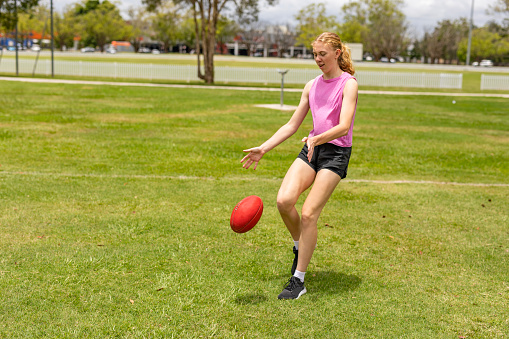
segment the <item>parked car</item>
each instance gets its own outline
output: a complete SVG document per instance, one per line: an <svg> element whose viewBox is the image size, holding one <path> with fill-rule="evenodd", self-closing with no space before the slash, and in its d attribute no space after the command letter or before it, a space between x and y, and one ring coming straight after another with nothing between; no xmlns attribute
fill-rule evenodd
<svg viewBox="0 0 509 339"><path fill-rule="evenodd" d="M482 60L479 64L479 66L484 67L493 67L494 64L493 63L491 60Z"/></svg>
<svg viewBox="0 0 509 339"><path fill-rule="evenodd" d="M476 67L479 66L479 62L475 61L473 63L472 61L472 66Z"/></svg>
<svg viewBox="0 0 509 339"><path fill-rule="evenodd" d="M22 45L19 43L18 42L17 47L18 51L22 51L26 50L26 47ZM16 51L16 47L14 46L8 46L7 49L9 51Z"/></svg>
<svg viewBox="0 0 509 339"><path fill-rule="evenodd" d="M145 47L142 47L138 49L138 53L151 53L151 50L149 48Z"/></svg>
<svg viewBox="0 0 509 339"><path fill-rule="evenodd" d="M157 49L153 49L152 52L152 54L160 54L160 51Z"/></svg>
<svg viewBox="0 0 509 339"><path fill-rule="evenodd" d="M40 46L37 44L33 44L31 48L32 51L37 52L41 50Z"/></svg>
<svg viewBox="0 0 509 339"><path fill-rule="evenodd" d="M106 49L106 53L114 54L118 52L117 51L114 47L108 47L110 48Z"/></svg>
<svg viewBox="0 0 509 339"><path fill-rule="evenodd" d="M82 48L81 51L83 53L90 53L95 52L95 49L92 47L84 47L86 48Z"/></svg>

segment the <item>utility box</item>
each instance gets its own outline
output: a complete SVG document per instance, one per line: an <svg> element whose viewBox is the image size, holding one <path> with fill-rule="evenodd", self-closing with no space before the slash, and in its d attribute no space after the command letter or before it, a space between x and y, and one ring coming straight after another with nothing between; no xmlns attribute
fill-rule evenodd
<svg viewBox="0 0 509 339"><path fill-rule="evenodd" d="M362 61L363 59L363 44L361 43L346 43L348 42L344 43L350 48L351 52L351 57L353 61Z"/></svg>

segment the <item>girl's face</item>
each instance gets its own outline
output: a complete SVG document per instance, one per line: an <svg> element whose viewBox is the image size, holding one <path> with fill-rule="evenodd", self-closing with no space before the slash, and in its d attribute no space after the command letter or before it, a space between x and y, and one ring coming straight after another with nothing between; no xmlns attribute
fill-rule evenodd
<svg viewBox="0 0 509 339"><path fill-rule="evenodd" d="M337 67L339 67L337 61L340 55L341 51L338 49L334 50L331 46L324 43L320 41L316 41L313 46L313 52L314 58L316 63L322 71L324 73L329 73Z"/></svg>

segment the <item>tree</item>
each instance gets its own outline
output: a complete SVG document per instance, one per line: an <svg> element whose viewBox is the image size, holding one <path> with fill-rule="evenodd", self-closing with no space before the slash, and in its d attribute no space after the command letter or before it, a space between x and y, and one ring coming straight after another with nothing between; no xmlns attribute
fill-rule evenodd
<svg viewBox="0 0 509 339"><path fill-rule="evenodd" d="M404 14L399 9L403 4L403 0L355 0L346 4L342 8L344 14L345 22L342 26L353 24L357 27L366 27L361 33L362 41L365 46L366 51L371 52L377 62L382 56L391 57L397 57L404 49L407 41L406 37L407 27Z"/></svg>
<svg viewBox="0 0 509 339"><path fill-rule="evenodd" d="M2 26L8 30L13 30L15 27L18 19L17 14L20 12L28 12L28 10L38 5L39 0L0 0L0 26Z"/></svg>
<svg viewBox="0 0 509 339"><path fill-rule="evenodd" d="M218 21L221 14L230 9L234 10L229 13L239 20L256 20L259 12L259 0L173 0L173 3L185 6L192 11L194 21L196 40L195 44L196 48L198 77L209 84L214 82L214 61L213 59L216 47L216 38ZM146 5L148 9L154 11L158 6L170 0L143 0L142 2ZM203 51L205 73L202 73L201 66L201 51ZM270 5L274 4L277 0L264 0ZM233 5L230 8L226 5Z"/></svg>
<svg viewBox="0 0 509 339"><path fill-rule="evenodd" d="M278 49L278 57L284 57L286 52L289 48L295 44L295 35L292 31L291 27L287 24L288 25L279 25L271 26L270 30L271 32L271 39L273 43ZM294 55L289 55L292 56Z"/></svg>
<svg viewBox="0 0 509 339"><path fill-rule="evenodd" d="M182 23L186 14L181 6L177 6L170 2L168 2L161 5L156 14L152 18L152 31L154 32L154 36L157 40L162 41L166 49L168 49L180 40L182 27Z"/></svg>
<svg viewBox="0 0 509 339"><path fill-rule="evenodd" d="M261 43L264 44L267 42L264 32L266 32L266 28L262 22L258 21L254 21L246 24L243 24L238 31L239 34L234 37L234 41L235 40L241 43L246 46L247 54L250 57L254 52L255 54L256 46Z"/></svg>
<svg viewBox="0 0 509 339"><path fill-rule="evenodd" d="M478 29L473 30L472 34L471 51L471 55L473 60L479 61L483 59L491 59L501 63L509 54L509 39L503 39L497 33L493 33L483 27ZM464 38L459 44L458 53L458 57L464 62L466 59L468 39Z"/></svg>
<svg viewBox="0 0 509 339"><path fill-rule="evenodd" d="M506 22L508 23L502 25L493 20L491 20L485 24L485 28L490 32L499 34L502 38L506 38L509 37L509 21Z"/></svg>
<svg viewBox="0 0 509 339"><path fill-rule="evenodd" d="M144 36L148 35L150 28L151 23L148 18L146 12L143 7L133 8L135 7L130 7L128 10L129 23L132 28L132 33L130 37L130 43L134 48L135 52L138 52Z"/></svg>
<svg viewBox="0 0 509 339"><path fill-rule="evenodd" d="M442 59L448 63L452 63L454 59L458 64L457 53L459 43L463 38L467 36L469 24L467 18L461 18L453 21L447 20L443 20L439 22L432 32L425 35L426 43L426 55L431 58L432 63L436 62L440 59Z"/></svg>
<svg viewBox="0 0 509 339"><path fill-rule="evenodd" d="M353 20L346 24L342 24L338 25L339 35L342 41L352 43L362 43L363 37L366 33L367 28L359 22Z"/></svg>
<svg viewBox="0 0 509 339"><path fill-rule="evenodd" d="M49 25L48 25L50 16L49 13L50 12L49 8L43 5L39 5L29 9L24 13L18 13L18 36L21 41L25 41L33 38L32 33L37 32L43 32L46 27L45 34L49 33Z"/></svg>
<svg viewBox="0 0 509 339"><path fill-rule="evenodd" d="M301 9L295 17L298 22L296 29L297 32L296 43L305 46L310 46L311 44L317 36L326 31L333 32L337 30L339 24L336 20L335 16L326 14L327 12L326 6L323 2L317 4L313 3Z"/></svg>
<svg viewBox="0 0 509 339"><path fill-rule="evenodd" d="M220 16L217 27L216 39L217 39L218 47L220 50L220 54L227 51L226 43L233 40L241 29L239 25L236 21L232 20L225 16Z"/></svg>
<svg viewBox="0 0 509 339"><path fill-rule="evenodd" d="M498 1L494 4L490 5L489 4L488 13L492 14L493 13L499 13L507 15L509 15L509 0L496 0Z"/></svg>
<svg viewBox="0 0 509 339"><path fill-rule="evenodd" d="M104 45L109 42L115 40L129 40L132 35L132 27L127 25L121 16L118 8L112 3L107 0L101 2L98 0L87 0L81 5L76 5L76 13L80 20L80 24L85 34L85 44L88 45L98 46L104 52Z"/></svg>
<svg viewBox="0 0 509 339"><path fill-rule="evenodd" d="M73 46L74 38L79 35L79 30L76 18L76 14L73 6L66 6L62 13L54 12L54 32L55 43L61 50L66 46Z"/></svg>

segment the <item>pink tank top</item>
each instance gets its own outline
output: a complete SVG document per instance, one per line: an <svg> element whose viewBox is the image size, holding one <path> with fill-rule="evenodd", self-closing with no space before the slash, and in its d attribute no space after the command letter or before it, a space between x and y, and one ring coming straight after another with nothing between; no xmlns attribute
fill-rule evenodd
<svg viewBox="0 0 509 339"><path fill-rule="evenodd" d="M313 83L309 95L309 100L313 121L313 129L310 133L309 138L325 132L338 125L342 106L343 92L346 82L350 79L354 77L345 71L340 77L328 80L324 80L322 75L318 76ZM345 147L352 147L352 134L355 116L356 106L350 129L346 135L328 142L338 146Z"/></svg>

